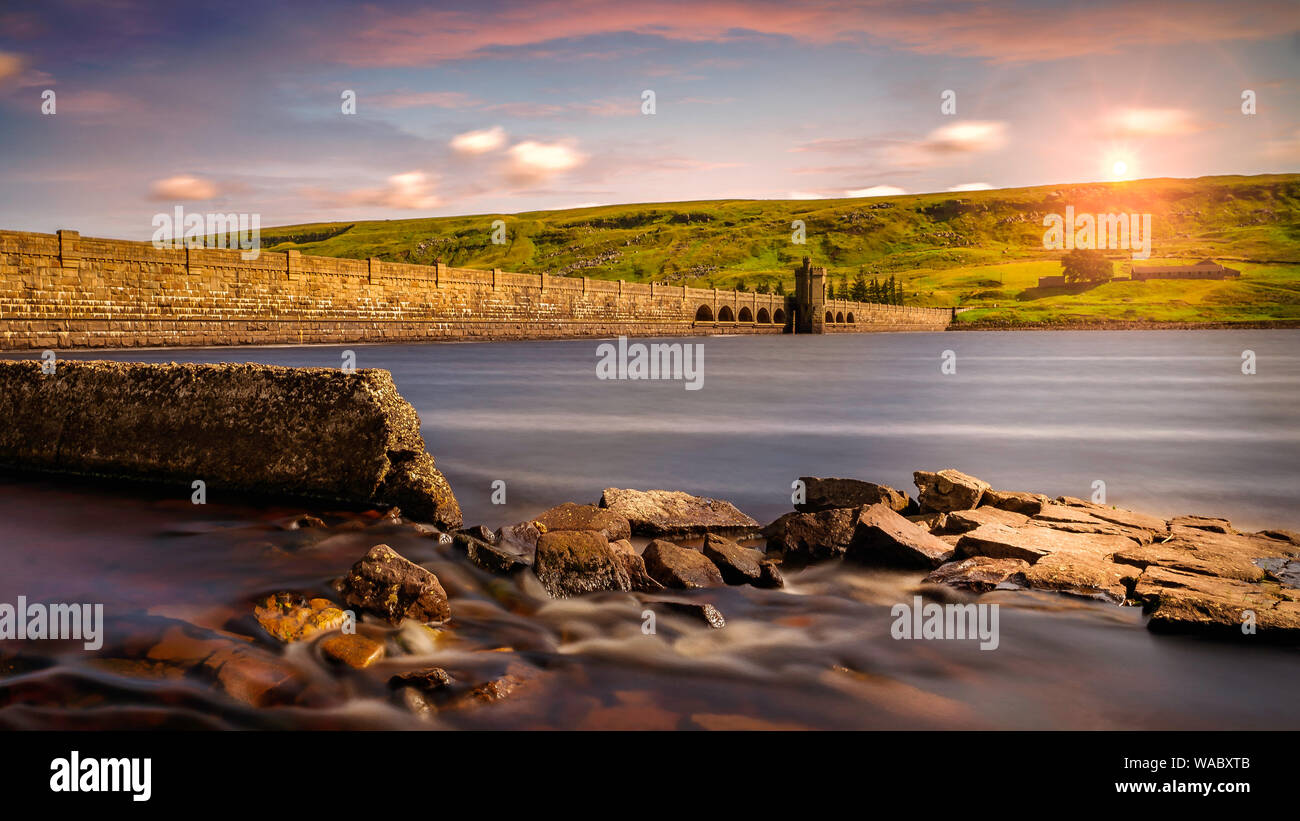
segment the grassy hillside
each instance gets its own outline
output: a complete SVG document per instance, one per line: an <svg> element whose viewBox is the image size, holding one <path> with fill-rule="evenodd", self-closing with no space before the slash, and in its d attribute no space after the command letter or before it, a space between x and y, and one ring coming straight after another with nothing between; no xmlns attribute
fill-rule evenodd
<svg viewBox="0 0 1300 821"><path fill-rule="evenodd" d="M901 278L909 304L978 307L961 315L963 321L1048 322L1101 320L1200 321L1300 320L1300 174L1173 179L840 200L729 200L608 206L555 211L293 226L263 229L263 247L322 255L430 264L438 260L457 266L726 288L793 283L792 269L804 255L827 267L836 287L857 275ZM1212 258L1244 271L1240 281L1113 283L1082 292L1035 288L1038 276L1060 273L1059 252L1042 250L1043 215L1062 212L1070 204L1079 213L1151 213L1153 229L1152 265ZM493 220L507 223L507 244L491 244ZM1113 251L1117 276L1128 275L1130 252ZM792 221L806 224L806 245L792 243Z"/></svg>

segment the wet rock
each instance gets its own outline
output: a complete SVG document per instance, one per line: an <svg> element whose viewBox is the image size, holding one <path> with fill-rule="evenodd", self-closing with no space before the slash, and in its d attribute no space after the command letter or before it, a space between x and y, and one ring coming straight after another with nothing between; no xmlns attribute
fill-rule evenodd
<svg viewBox="0 0 1300 821"><path fill-rule="evenodd" d="M987 524L1001 524L1014 527L1026 525L1030 519L1027 515L994 507L982 506L976 509L956 511L950 513L938 514L939 517L930 528L931 532L936 535L948 535L965 533Z"/></svg>
<svg viewBox="0 0 1300 821"><path fill-rule="evenodd" d="M536 517L534 523L542 532L560 530L594 531L601 533L610 542L629 538L631 534L630 523L626 517L607 509L591 505L581 505L573 503L566 503L550 509Z"/></svg>
<svg viewBox="0 0 1300 821"><path fill-rule="evenodd" d="M784 577L778 566L774 561L766 559L760 562L760 577L754 586L765 589L778 589L783 588L785 584Z"/></svg>
<svg viewBox="0 0 1300 821"><path fill-rule="evenodd" d="M1048 504L1051 500L1046 495L1035 493L994 490L990 489L985 491L980 500L980 505L1030 516L1038 514L1044 505Z"/></svg>
<svg viewBox="0 0 1300 821"><path fill-rule="evenodd" d="M858 514L853 538L846 552L846 558L866 563L934 568L953 558L954 547L912 523L884 504L878 504L861 509Z"/></svg>
<svg viewBox="0 0 1300 821"><path fill-rule="evenodd" d="M313 528L325 528L326 526L323 520L315 516L305 514L294 518L283 525L283 529L288 530L293 530Z"/></svg>
<svg viewBox="0 0 1300 821"><path fill-rule="evenodd" d="M450 710L471 708L494 704L503 700L517 697L521 690L531 690L544 675L541 670L516 662L511 662L503 675L482 684L445 702L441 709Z"/></svg>
<svg viewBox="0 0 1300 821"><path fill-rule="evenodd" d="M805 486L805 502L794 506L798 512L814 512L839 508L854 508L876 504L884 504L899 513L911 512L915 504L905 493L884 485L853 479L808 477L799 477Z"/></svg>
<svg viewBox="0 0 1300 821"><path fill-rule="evenodd" d="M627 573L632 590L644 592L657 592L665 590L664 586L650 576L647 571L643 557L636 552L630 541L626 540L619 540L609 543L616 557L623 565Z"/></svg>
<svg viewBox="0 0 1300 821"><path fill-rule="evenodd" d="M447 621L451 616L450 605L445 591L433 573L401 556L388 546L383 544L372 547L363 559L354 564L348 574L338 582L337 588L348 604L368 611L395 625L408 618L422 623Z"/></svg>
<svg viewBox="0 0 1300 821"><path fill-rule="evenodd" d="M1273 557L1255 558L1255 564L1264 570L1269 579L1294 588L1300 588L1300 560Z"/></svg>
<svg viewBox="0 0 1300 821"><path fill-rule="evenodd" d="M1235 533L1227 519L1187 515L1176 517L1169 522L1171 531L1175 526L1193 528L1223 534L1231 534Z"/></svg>
<svg viewBox="0 0 1300 821"><path fill-rule="evenodd" d="M1000 587L1017 589L1023 586L1013 581L1014 577L1031 567L1029 563L1020 559L996 558L978 556L945 563L933 571L923 580L932 583L939 583L979 593L987 592Z"/></svg>
<svg viewBox="0 0 1300 821"><path fill-rule="evenodd" d="M346 614L329 600L318 598L308 600L296 593L280 592L267 597L256 604L254 614L258 622L267 633L285 643L299 641L323 632L339 629L347 620Z"/></svg>
<svg viewBox="0 0 1300 821"><path fill-rule="evenodd" d="M713 629L720 629L726 627L726 620L722 613L712 604L703 602L681 601L662 599L642 599L643 603L686 615L701 620Z"/></svg>
<svg viewBox="0 0 1300 821"><path fill-rule="evenodd" d="M918 489L918 502L922 511L928 510L942 512L974 508L978 506L984 492L990 489L990 485L986 482L953 469L947 469L936 472L920 471L914 472L914 481Z"/></svg>
<svg viewBox="0 0 1300 821"><path fill-rule="evenodd" d="M767 540L766 545L768 552L777 552L787 559L810 562L842 557L853 539L857 524L858 508L846 508L808 513L790 513L784 515L764 528L761 533Z"/></svg>
<svg viewBox="0 0 1300 821"><path fill-rule="evenodd" d="M647 571L656 581L668 588L687 589L725 586L725 582L717 566L700 552L679 546L663 540L654 540L644 549L643 556Z"/></svg>
<svg viewBox="0 0 1300 821"><path fill-rule="evenodd" d="M467 558L475 565L489 572L499 575L508 575L530 567L533 560L532 552L527 553L517 552L513 549L513 545L497 544L474 537L463 531L454 535L455 543L465 549Z"/></svg>
<svg viewBox="0 0 1300 821"><path fill-rule="evenodd" d="M1116 563L1102 556L1074 553L1052 553L1040 559L1011 580L1033 589L1050 591L1108 602L1114 604L1123 604L1126 599L1129 585L1138 575L1131 566Z"/></svg>
<svg viewBox="0 0 1300 821"><path fill-rule="evenodd" d="M179 625L175 625L164 630L156 642L147 651L146 658L153 661L163 662L186 668L193 667L203 662L219 651L229 651L242 646L251 646L251 639Z"/></svg>
<svg viewBox="0 0 1300 821"><path fill-rule="evenodd" d="M264 707L291 702L304 687L303 681L293 667L280 658L253 647L233 645L218 650L204 660L203 667L213 675L224 691L234 699L255 707Z"/></svg>
<svg viewBox="0 0 1300 821"><path fill-rule="evenodd" d="M1277 596L1257 585L1239 580L1150 566L1143 570L1135 585L1134 596L1150 614L1149 628L1155 631L1172 632L1194 632L1247 640L1255 636L1292 641L1300 640L1300 603ZM1254 633L1242 627L1254 624Z"/></svg>
<svg viewBox="0 0 1300 821"><path fill-rule="evenodd" d="M599 505L629 520L632 532L641 535L673 537L698 536L708 532L734 533L758 529L758 523L728 502L711 498L695 496L677 491L655 490L644 491L628 489L605 488Z"/></svg>
<svg viewBox="0 0 1300 821"><path fill-rule="evenodd" d="M731 585L750 584L758 582L763 574L760 564L764 555L760 551L743 547L731 539L715 534L707 534L701 553L717 566L724 580Z"/></svg>
<svg viewBox="0 0 1300 821"><path fill-rule="evenodd" d="M451 675L443 668L431 666L394 675L388 681L389 686L393 688L413 688L420 691L430 693L439 692L451 687L455 681Z"/></svg>
<svg viewBox="0 0 1300 821"><path fill-rule="evenodd" d="M614 554L607 539L601 533L592 531L551 531L542 534L538 541L533 571L551 597L560 598L607 590L629 591L631 583L623 564Z"/></svg>
<svg viewBox="0 0 1300 821"><path fill-rule="evenodd" d="M497 530L493 541L497 544L521 555L533 556L542 531L535 521L527 521Z"/></svg>
<svg viewBox="0 0 1300 821"><path fill-rule="evenodd" d="M385 649L382 643L358 634L338 634L324 639L320 644L321 651L328 658L356 669L363 669L370 666L384 657Z"/></svg>
<svg viewBox="0 0 1300 821"><path fill-rule="evenodd" d="M463 534L469 538L484 542L490 544L494 544L497 540L497 536L491 531L483 525L477 525L467 528L463 528L454 535L458 536Z"/></svg>

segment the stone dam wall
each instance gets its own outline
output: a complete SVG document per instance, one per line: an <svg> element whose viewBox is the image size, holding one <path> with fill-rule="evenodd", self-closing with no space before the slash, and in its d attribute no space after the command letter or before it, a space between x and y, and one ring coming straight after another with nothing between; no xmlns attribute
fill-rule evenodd
<svg viewBox="0 0 1300 821"><path fill-rule="evenodd" d="M461 526L461 513L451 490L426 450L417 413L397 391L389 371L294 368L245 364L156 364L61 360L50 374L35 360L0 362L0 467L11 471L55 473L114 479L144 480L182 486L187 496L198 480L210 496L223 490L281 497L309 498L364 505L399 506L411 517L450 527Z"/></svg>
<svg viewBox="0 0 1300 821"><path fill-rule="evenodd" d="M238 250L195 248L156 248L150 243L83 237L73 230L52 234L0 231L0 350L467 340L779 333L788 332L797 306L791 297L629 282L418 265L264 251L254 260L244 260ZM825 332L944 329L951 316L950 310L837 302L832 304L845 321L826 320Z"/></svg>

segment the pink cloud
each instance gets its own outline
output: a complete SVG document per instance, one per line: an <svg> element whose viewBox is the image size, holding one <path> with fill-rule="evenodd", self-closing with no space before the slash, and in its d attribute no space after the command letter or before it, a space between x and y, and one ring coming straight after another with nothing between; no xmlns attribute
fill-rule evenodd
<svg viewBox="0 0 1300 821"><path fill-rule="evenodd" d="M806 6L777 0L692 0L685 2L611 4L594 0L543 0L539 2L507 4L486 15L479 9L426 9L388 14L370 7L361 25L321 36L330 40L330 51L346 64L370 66L426 65L480 56L489 50L529 47L548 42L623 33L657 36L679 41L718 42L761 35L787 37L814 44L842 41L875 42L920 53L974 57L997 63L1051 60L1091 54L1111 54L1134 48L1279 36L1300 29L1300 7L1287 0L1259 0L1227 4L1210 0L1183 2L1175 9L1165 4L1133 4L1116 0L1103 4L1063 6L1024 2L1000 6L956 0L948 4L900 3L895 0L827 0Z"/></svg>
<svg viewBox="0 0 1300 821"><path fill-rule="evenodd" d="M220 186L215 182L205 178L189 175L177 175L154 181L150 187L150 199L157 201L198 201L215 199L220 194Z"/></svg>

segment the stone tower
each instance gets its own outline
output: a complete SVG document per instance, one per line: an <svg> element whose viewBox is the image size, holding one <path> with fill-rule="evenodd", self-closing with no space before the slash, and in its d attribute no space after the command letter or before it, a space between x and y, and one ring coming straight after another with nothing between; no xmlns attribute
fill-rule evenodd
<svg viewBox="0 0 1300 821"><path fill-rule="evenodd" d="M824 333L825 323L825 268L812 266L810 258L805 257L801 266L795 270L795 291L794 295L795 327L797 333Z"/></svg>

